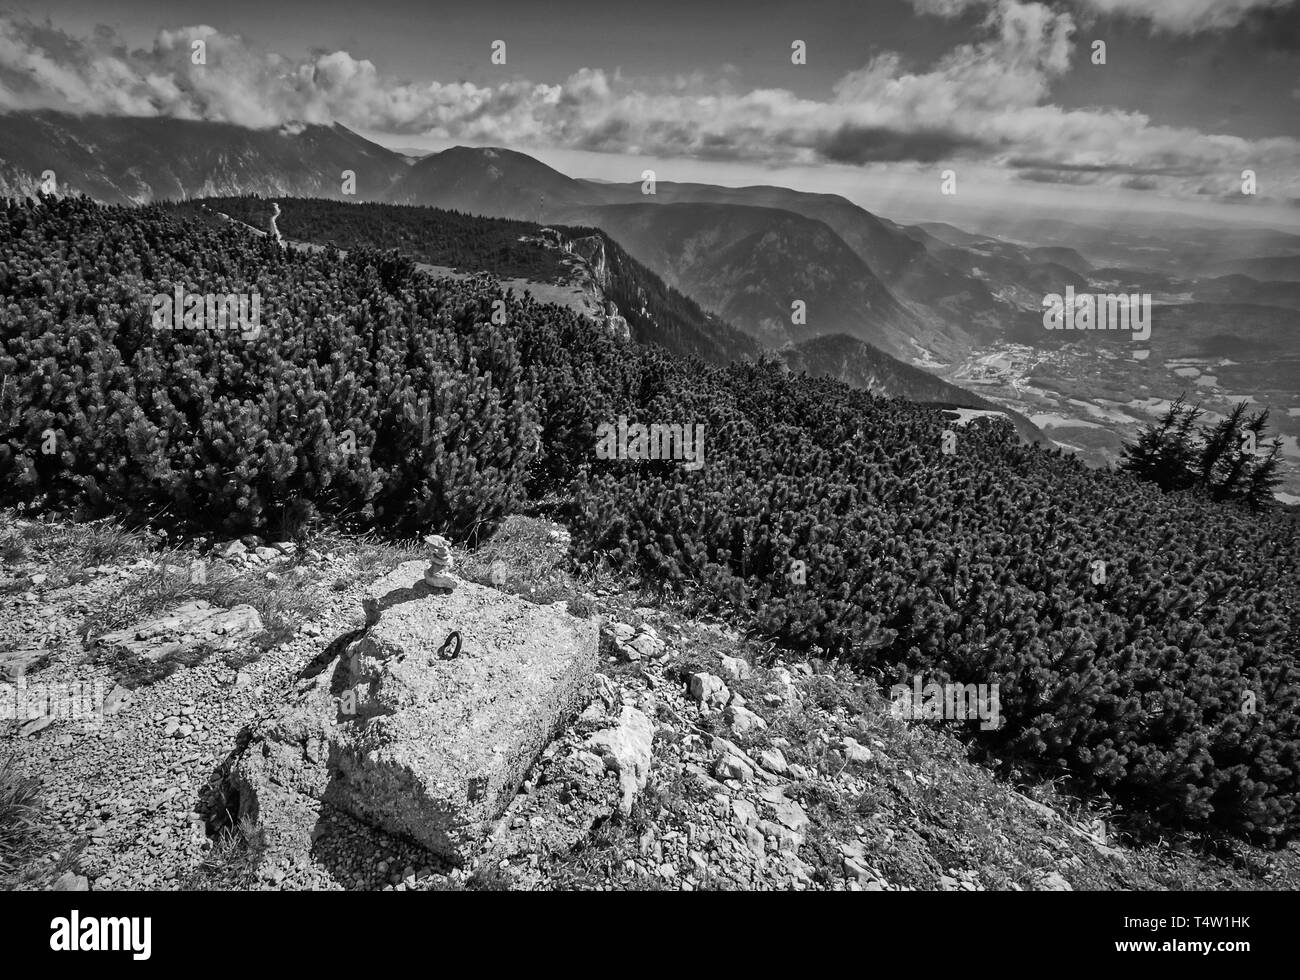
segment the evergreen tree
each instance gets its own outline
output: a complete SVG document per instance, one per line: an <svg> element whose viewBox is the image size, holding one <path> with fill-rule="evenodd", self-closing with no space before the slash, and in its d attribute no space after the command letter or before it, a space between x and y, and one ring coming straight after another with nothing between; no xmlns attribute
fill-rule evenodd
<svg viewBox="0 0 1300 980"><path fill-rule="evenodd" d="M1280 472L1282 443L1280 438L1275 438L1271 444L1268 454L1262 459L1258 460L1251 471L1247 485L1242 498L1252 510L1263 510L1274 503L1273 489L1281 483L1282 477Z"/></svg>
<svg viewBox="0 0 1300 980"><path fill-rule="evenodd" d="M1234 406L1229 415L1211 427L1202 430L1203 443L1198 468L1200 485L1208 488L1214 486L1216 469L1229 457L1234 449L1240 446L1242 425L1248 403L1244 400Z"/></svg>
<svg viewBox="0 0 1300 980"><path fill-rule="evenodd" d="M1180 395L1158 422L1144 428L1135 441L1124 444L1118 468L1141 479L1153 482L1166 492L1185 489L1193 485L1198 468L1198 449L1193 443L1192 427L1202 413L1199 406L1186 406L1184 395Z"/></svg>

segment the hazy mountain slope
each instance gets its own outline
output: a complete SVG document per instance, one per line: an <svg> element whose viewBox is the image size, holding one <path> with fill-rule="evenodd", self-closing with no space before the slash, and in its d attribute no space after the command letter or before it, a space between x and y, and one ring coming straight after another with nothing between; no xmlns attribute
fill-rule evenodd
<svg viewBox="0 0 1300 980"><path fill-rule="evenodd" d="M45 170L53 170L60 193L79 192L109 203L130 203L232 193L290 194L341 197L343 170L355 171L358 197L379 195L409 167L404 158L340 126L311 125L259 130L229 124L175 119L81 116L44 111L0 114L0 194L32 194Z"/></svg>
<svg viewBox="0 0 1300 980"><path fill-rule="evenodd" d="M651 206L710 205L789 212L826 225L856 254L870 274L893 294L893 300L926 329L915 334L926 347L966 347L973 336L997 337L1007 310L980 280L934 259L922 245L899 228L837 195L813 194L772 186L729 188L703 184L658 182L653 195L643 193L643 184L574 180L524 154L501 149L455 147L419 161L387 196L395 202L426 204L489 215L545 221L582 222L602 227L611 214L594 210L599 205ZM668 240L652 241L657 233L667 231L675 246L681 239L670 228L680 220L676 218L651 230L643 226L636 247L625 241L650 266L674 282L678 263L670 261ZM737 297L733 321L763 340L776 343L784 338L771 309L753 309L753 297ZM746 225L755 233L755 214L729 215L723 210L710 210L710 219ZM903 356L914 356L919 352L910 344L876 338ZM874 281L847 289L867 298L874 290ZM733 231L717 229L717 241L734 241ZM855 332L851 323L840 318L829 326ZM949 335L935 344L927 341L921 333ZM623 226L605 229L624 242ZM822 325L809 325L811 333L825 332Z"/></svg>
<svg viewBox="0 0 1300 980"><path fill-rule="evenodd" d="M984 284L932 258L923 244L897 224L879 217L839 195L809 193L775 186L721 187L707 184L659 182L654 195L641 195L640 184L600 184L585 181L591 192L610 203L645 203L654 204L709 203L771 208L790 211L827 224L916 316L924 320L935 320L972 333L995 333L1000 314L1004 312Z"/></svg>
<svg viewBox="0 0 1300 980"><path fill-rule="evenodd" d="M1300 309L1300 282L1274 281L1262 282L1242 274L1234 274L1198 282L1192 291L1194 298L1204 302L1235 303L1249 303Z"/></svg>
<svg viewBox="0 0 1300 980"><path fill-rule="evenodd" d="M490 216L549 221L553 206L576 203L589 199L583 184L525 154L502 148L474 148L459 146L429 156L417 162L385 195L393 203L420 204Z"/></svg>
<svg viewBox="0 0 1300 980"><path fill-rule="evenodd" d="M1294 279L1266 268L1230 267L1235 261L1274 257L1285 259L1300 256L1300 233L1258 226L1221 224L1215 225L1173 214L1157 215L1146 212L1113 211L1093 214L1088 222L1033 216L1027 213L992 213L971 221L979 233L1013 241L1072 248L1095 265L1146 268L1180 276L1211 276L1242 272L1263 280Z"/></svg>
<svg viewBox="0 0 1300 980"><path fill-rule="evenodd" d="M987 242L975 247L944 249L936 257L946 264L985 283L994 295L1022 308L1041 309L1043 295L1062 292L1069 286L1081 291L1088 289L1088 280L1071 269L1053 262L1035 262L1030 260L1022 249L1002 243Z"/></svg>
<svg viewBox="0 0 1300 980"><path fill-rule="evenodd" d="M1104 292L1118 290L1128 292L1149 292L1157 295L1161 294L1174 295L1187 292L1191 287L1191 281L1163 273L1141 268L1107 266L1092 269L1088 274L1088 280L1095 290ZM1253 281L1243 277L1248 282Z"/></svg>
<svg viewBox="0 0 1300 980"><path fill-rule="evenodd" d="M1080 275L1085 275L1091 271L1092 265L1074 249L1060 246L1033 247L1026 250L1026 255L1030 261L1040 264L1053 264L1062 266Z"/></svg>
<svg viewBox="0 0 1300 980"><path fill-rule="evenodd" d="M1261 280L1300 282L1300 255L1289 256L1264 256L1247 258L1209 264L1202 270L1204 275L1213 276L1243 274Z"/></svg>
<svg viewBox="0 0 1300 980"><path fill-rule="evenodd" d="M859 336L907 359L958 356L975 342L998 339L1015 303L1028 304L1024 281L1043 275L1036 260L1017 247L1005 246L1012 267L991 281L973 270L963 254L955 264L939 260L916 236L837 195L807 193L771 186L732 188L690 183L657 182L654 195L643 193L643 184L574 180L524 154L502 149L456 147L418 161L387 195L391 201L426 204L486 215L602 226L655 271L766 344L840 331ZM799 297L809 304L808 324L790 324L790 303ZM823 268L792 273L780 264L815 255ZM796 215L830 230L843 248L809 226L799 229L784 215ZM758 232L769 232L721 259L717 253ZM1086 267L1083 257L1061 251L1067 264ZM670 213L662 215L613 208L666 208ZM847 250L859 261L850 264L837 253Z"/></svg>
<svg viewBox="0 0 1300 980"><path fill-rule="evenodd" d="M822 221L836 231L868 264L874 273L887 282L894 280L925 251L918 244L874 215L838 195L808 193L786 188L765 185L736 188L694 183L658 182L655 195L641 195L640 184L597 184L583 181L608 203L680 204L685 203L723 204L784 210Z"/></svg>
<svg viewBox="0 0 1300 980"><path fill-rule="evenodd" d="M764 208L693 203L610 205L565 210L567 220L601 227L667 281L765 344L774 346L827 333L844 333L869 341L894 355L909 358L919 353L918 343L937 350L956 346L952 337L926 326L901 305L869 267L827 225L790 212ZM801 300L806 304L806 323L792 323L792 303Z"/></svg>
<svg viewBox="0 0 1300 980"><path fill-rule="evenodd" d="M989 236L971 233L946 222L921 222L914 227L934 241L942 243L947 246L966 247L983 243L989 241Z"/></svg>

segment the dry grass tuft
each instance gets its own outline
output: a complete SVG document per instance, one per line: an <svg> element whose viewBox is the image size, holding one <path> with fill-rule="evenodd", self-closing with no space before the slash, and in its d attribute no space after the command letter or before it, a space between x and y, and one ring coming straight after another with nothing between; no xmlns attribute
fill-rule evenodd
<svg viewBox="0 0 1300 980"><path fill-rule="evenodd" d="M461 574L466 580L494 587L537 603L549 603L574 597L579 592L565 568L568 557L568 533L558 525L531 517L512 515L506 519L488 541L469 554Z"/></svg>

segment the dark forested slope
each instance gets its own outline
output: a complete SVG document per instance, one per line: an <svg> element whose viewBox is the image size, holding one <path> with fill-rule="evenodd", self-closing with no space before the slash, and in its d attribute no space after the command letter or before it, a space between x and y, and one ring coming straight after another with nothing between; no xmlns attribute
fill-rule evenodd
<svg viewBox="0 0 1300 980"><path fill-rule="evenodd" d="M697 355L717 364L759 355L758 344L720 318L702 310L691 298L672 288L625 252L619 244L598 229L557 227L548 235L535 223L501 218L487 218L429 207L349 203L320 199L278 198L277 228L289 240L347 248L397 249L417 261L467 272L487 272L500 278L519 277L545 283L562 281L568 270L564 248L587 239L598 238L600 288L628 321L632 337L639 342L657 344L676 353ZM175 206L186 213L222 212L258 228L267 230L273 202L258 197L206 198Z"/></svg>

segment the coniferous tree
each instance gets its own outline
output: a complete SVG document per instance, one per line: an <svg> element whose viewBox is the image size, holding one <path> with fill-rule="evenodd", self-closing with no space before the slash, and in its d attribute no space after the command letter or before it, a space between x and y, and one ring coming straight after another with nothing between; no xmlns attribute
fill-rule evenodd
<svg viewBox="0 0 1300 980"><path fill-rule="evenodd" d="M1200 459L1197 467L1200 485L1209 488L1217 482L1215 478L1216 471L1240 444L1243 421L1248 403L1244 400L1235 405L1227 416L1211 427L1202 430L1203 445L1200 451Z"/></svg>
<svg viewBox="0 0 1300 980"><path fill-rule="evenodd" d="M1123 445L1119 469L1156 484L1165 492L1189 488L1194 482L1197 464L1197 448L1193 443L1193 425L1202 413L1199 406L1186 406L1184 395L1180 395L1157 422L1143 429L1136 440Z"/></svg>
<svg viewBox="0 0 1300 980"><path fill-rule="evenodd" d="M1252 510L1263 510L1274 503L1274 489L1282 482L1281 467L1282 441L1276 437L1270 445L1268 454L1254 463L1242 498Z"/></svg>
<svg viewBox="0 0 1300 980"><path fill-rule="evenodd" d="M1260 413L1256 413L1246 422L1240 433L1234 433L1234 443L1221 461L1217 478L1213 476L1209 487L1212 497L1217 501L1231 500L1239 496L1242 480L1248 476L1255 461L1254 449L1258 443L1258 439L1262 430L1264 418ZM1250 439L1241 438L1244 433L1249 433Z"/></svg>

